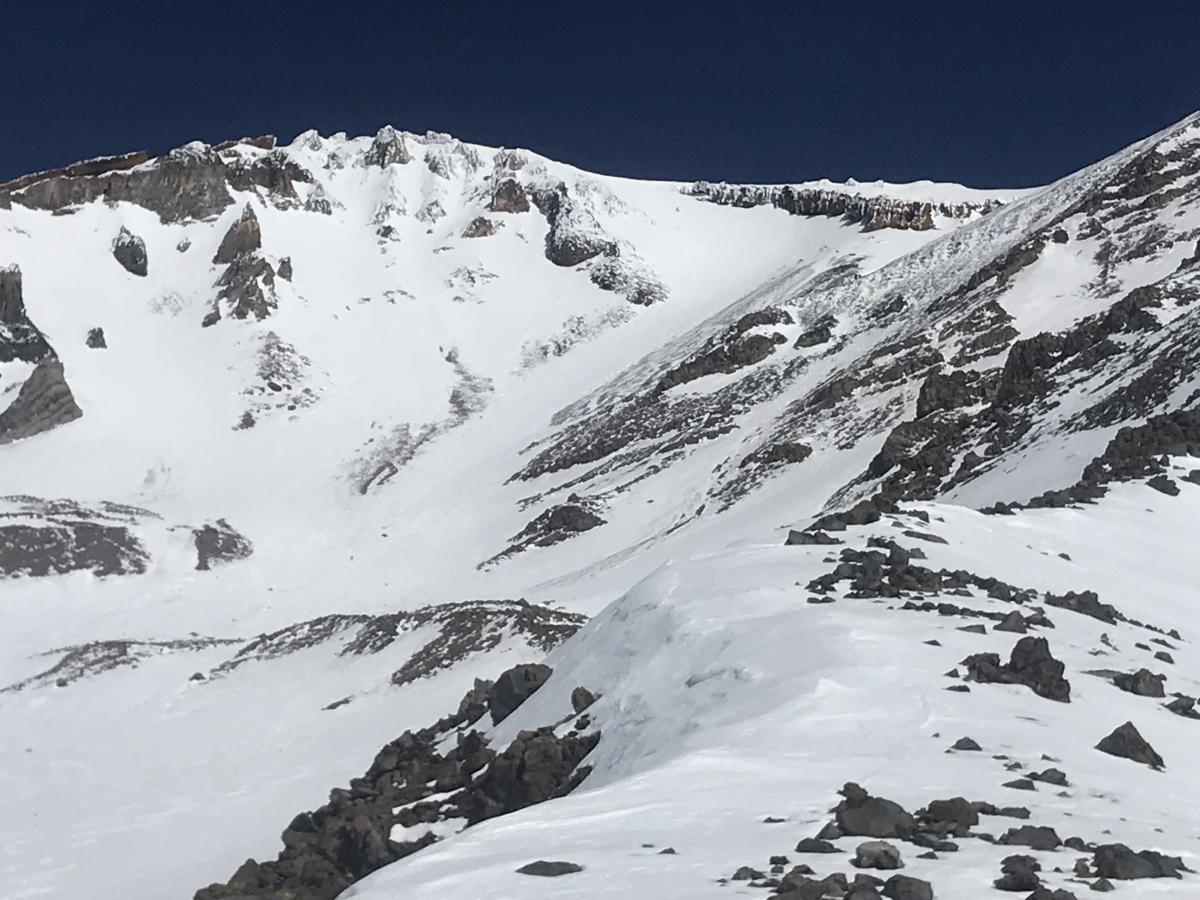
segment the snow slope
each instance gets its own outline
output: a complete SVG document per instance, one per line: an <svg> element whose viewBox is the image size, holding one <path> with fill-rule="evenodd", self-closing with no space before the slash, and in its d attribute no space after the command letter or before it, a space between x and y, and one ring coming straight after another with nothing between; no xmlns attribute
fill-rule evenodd
<svg viewBox="0 0 1200 900"><path fill-rule="evenodd" d="M680 185L595 176L529 153L469 146L444 135L300 136L288 147L193 145L115 176L105 201L59 202L94 185L63 178L0 203L0 260L20 263L29 320L47 337L83 417L0 448L0 495L71 499L69 511L9 498L2 521L79 529L81 523L119 521L146 559L145 570L104 576L80 570L0 582L7 641L0 658L0 731L23 736L0 746L0 787L17 812L1 830L0 896L181 897L277 850L280 829L364 769L380 743L450 712L474 680L541 656L567 634L515 626L507 602L525 598L537 622L576 612L596 617L550 655L554 678L491 735L499 750L521 729L562 721L575 686L600 692L592 773L573 795L471 827L369 877L348 896L684 896L745 888L715 882L815 834L845 780L915 808L941 796L1003 801L1001 761L942 752L962 732L1028 766L1051 754L1078 784L1070 798L1019 795L1034 823L1188 856L1190 779L1182 764L1194 722L1119 691L1084 668L1136 668L1138 631L1051 609L1053 646L1075 689L1070 706L999 684L946 693L942 673L972 651L1008 652L1010 635L959 633L957 622L863 598L813 606L804 587L844 548L782 545L787 528L877 493L928 514L943 545L917 540L932 561L1044 591L1095 589L1129 616L1185 632L1167 688L1196 695L1184 610L1195 600L1186 536L1200 489L1184 482L1199 442L1141 435L1099 504L985 517L974 508L1069 487L1122 427L1194 408L1197 168L1200 121L1195 116L1044 190L980 192L951 185L802 185L810 189L969 210L922 230L702 200ZM446 654L426 624L366 657L345 652L340 631L224 673L223 664L265 632L309 635L328 613L386 616L468 600L497 604L461 629L468 649ZM1009 849L972 840L935 862L905 849L906 873L932 880L940 897L982 897ZM243 257L272 271L249 319L215 285L230 272L213 257L248 206L262 237ZM1165 775L1099 755L1091 745L1128 717L1169 760ZM198 532L220 522L253 543L250 555L198 570ZM228 197L194 214L178 214L192 193L156 194L156 173L173 166ZM578 876L539 881L512 871L550 853L586 866ZM134 275L112 257L121 228L145 240L148 274ZM40 674L76 647L87 648L79 680ZM1175 498L1145 486L1169 449ZM888 520L849 532L849 547L898 531ZM394 675L421 658L442 659L425 678L398 683ZM150 179L145 199L113 201L125 179ZM1161 783L1182 800L1175 811L1149 788ZM10 362L0 378L31 379L29 366ZM139 847L137 871L110 862ZM110 641L134 642L109 666ZM1179 886L1130 882L1131 893ZM84 343L101 326L107 350ZM1007 606L977 594L981 610Z"/></svg>
<svg viewBox="0 0 1200 900"><path fill-rule="evenodd" d="M376 873L343 895L364 900L396 896L454 898L488 898L762 896L761 889L717 882L745 864L765 872L772 854L811 864L819 875L856 871L848 864L861 837L838 840L836 855L795 854L792 847L825 825L842 785L850 780L913 811L933 800L959 796L1030 809L1028 822L985 815L978 829L998 835L1023 824L1050 826L1061 836L1161 850L1200 866L1194 810L1200 790L1189 763L1200 722L1167 713L1155 700L1125 693L1086 670L1138 668L1151 656L1133 646L1154 635L1129 625L1110 626L1079 614L1048 609L1055 627L1042 632L1068 668L1071 703L1055 703L1017 685L971 685L971 693L948 693L946 673L970 653L994 651L1006 657L1017 635L963 633L961 618L897 610L898 603L839 596L829 605L807 605L804 583L825 570L826 547L789 547L775 541L667 565L618 599L548 660L556 674L494 736L501 745L523 728L562 717L572 688L582 683L603 696L589 711L603 735L588 780L572 796L482 824ZM1085 513L1061 510L1029 511L1012 520L936 503L914 507L932 516L927 531L949 541L945 545L898 537L900 543L927 551L930 566L987 574L1021 572L1023 586L1058 592L1095 588L1127 614L1168 626L1188 623L1198 571L1185 537L1200 510L1200 486L1174 499L1131 484ZM968 838L936 860L915 859L919 848L901 844L906 874L932 882L939 898L1006 896L991 889L1003 856L1027 851ZM1102 754L1092 745L1129 719L1168 761L1164 773ZM1031 772L1054 766L1066 772L1071 785L1061 794L1049 784L1027 793L1000 786L1022 773L1005 770L1008 760ZM1050 887L1088 892L1069 872L1078 854L1064 849L1037 854ZM1189 642L1171 665L1149 662L1168 675L1167 688L1196 694L1200 670ZM1120 896L1190 896L1196 889L1192 881L1150 880L1122 883ZM552 880L519 875L514 870L536 858L581 863L584 872ZM847 546L864 547L868 537L898 538L888 520L850 532ZM980 593L969 599L945 597L985 611L1012 607ZM977 740L983 752L946 752L963 735ZM1144 568L1150 558L1164 562L1151 579ZM897 520L926 529L910 515Z"/></svg>

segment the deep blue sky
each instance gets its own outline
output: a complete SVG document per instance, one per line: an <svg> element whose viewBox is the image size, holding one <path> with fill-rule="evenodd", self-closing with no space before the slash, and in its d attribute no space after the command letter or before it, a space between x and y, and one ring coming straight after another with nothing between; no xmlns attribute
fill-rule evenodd
<svg viewBox="0 0 1200 900"><path fill-rule="evenodd" d="M641 177L779 182L816 177L955 180L978 186L1024 186L1064 175L1200 108L1200 2L1036 1L737 3L607 2L507 3L227 0L12 0L4 5L0 81L0 179L89 156L140 148L156 153L194 138L210 141L270 131L287 140L303 129L370 133L386 121L408 130L439 129L482 144L526 147L594 171Z"/></svg>

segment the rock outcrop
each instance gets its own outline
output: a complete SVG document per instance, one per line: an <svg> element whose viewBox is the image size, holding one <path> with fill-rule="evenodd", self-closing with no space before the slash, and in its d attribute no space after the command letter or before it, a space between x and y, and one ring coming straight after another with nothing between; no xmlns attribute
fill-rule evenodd
<svg viewBox="0 0 1200 900"><path fill-rule="evenodd" d="M967 670L967 679L982 683L1005 683L1025 685L1041 697L1067 703L1070 697L1070 684L1063 676L1065 665L1053 657L1046 638L1025 637L1020 639L1011 651L1009 664L1001 665L999 656L994 653L975 654L962 661Z"/></svg>
<svg viewBox="0 0 1200 900"><path fill-rule="evenodd" d="M112 244L112 253L117 262L130 273L137 276L144 277L148 274L148 262L145 244L142 238L129 232L123 225Z"/></svg>
<svg viewBox="0 0 1200 900"><path fill-rule="evenodd" d="M769 205L794 215L835 217L839 216L851 222L860 223L866 231L886 228L906 230L928 230L934 227L934 214L959 219L988 212L1000 204L994 201L979 203L933 203L925 201L907 201L881 196L864 196L849 189L844 191L785 186L735 185L720 183L697 182L684 189L685 194L716 204L747 208Z"/></svg>
<svg viewBox="0 0 1200 900"><path fill-rule="evenodd" d="M215 150L203 144L193 143L171 151L166 155L150 161L131 155L109 163L92 166L77 164L56 171L25 186L12 190L11 200L29 208L55 211L101 199L111 202L131 202L157 213L163 222L176 222L187 218L201 219L216 215L232 203L225 176L225 165Z"/></svg>
<svg viewBox="0 0 1200 900"><path fill-rule="evenodd" d="M247 204L239 218L229 228L223 238L213 258L213 264L229 264L239 257L260 249L262 244L261 229L256 215L251 205Z"/></svg>
<svg viewBox="0 0 1200 900"><path fill-rule="evenodd" d="M206 571L217 565L248 558L253 552L253 544L223 519L217 519L215 523L209 523L193 531L193 539L197 554L197 563L195 568L199 571Z"/></svg>
<svg viewBox="0 0 1200 900"><path fill-rule="evenodd" d="M54 355L53 351L45 338L28 317L23 296L22 275L18 266L10 265L0 268L0 363L16 361L36 363Z"/></svg>
<svg viewBox="0 0 1200 900"><path fill-rule="evenodd" d="M407 164L412 158L408 150L402 133L398 132L390 125L384 125L376 134L369 149L364 154L363 161L365 165L383 168L393 164Z"/></svg>
<svg viewBox="0 0 1200 900"><path fill-rule="evenodd" d="M150 558L141 541L130 528L130 524L154 515L146 511L106 504L87 506L69 501L52 501L31 497L0 497L4 513L0 521L0 577L40 577L88 570L97 576L140 574L146 570Z"/></svg>
<svg viewBox="0 0 1200 900"><path fill-rule="evenodd" d="M0 412L0 445L30 437L76 420L83 415L65 379L63 365L56 359L46 359L39 363L25 381L12 402Z"/></svg>
<svg viewBox="0 0 1200 900"><path fill-rule="evenodd" d="M350 780L349 788L333 790L325 807L296 816L282 834L284 848L276 860L260 863L248 859L225 884L214 884L195 893L196 900L332 900L350 885L381 867L423 849L438 840L431 826L447 822L459 829L570 793L591 771L581 763L601 739L598 732L557 734L552 728L520 732L508 747L498 753L478 731L467 729L489 711L497 718L488 694L479 685L465 695L456 712L419 731L407 732L382 748L363 777ZM497 680L496 684L522 680L506 671ZM539 870L529 874L557 874Z"/></svg>

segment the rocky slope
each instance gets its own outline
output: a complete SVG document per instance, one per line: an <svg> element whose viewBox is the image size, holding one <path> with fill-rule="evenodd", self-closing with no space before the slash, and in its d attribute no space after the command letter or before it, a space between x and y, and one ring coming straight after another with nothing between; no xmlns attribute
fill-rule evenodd
<svg viewBox="0 0 1200 900"><path fill-rule="evenodd" d="M1064 896L1107 879L1134 896L1196 877L1187 809L1198 787L1179 760L1193 736L1198 676L1186 617L1196 573L1183 542L1199 507L1195 302L1200 293L1200 117L1192 117L1043 190L988 192L932 183L760 186L648 183L591 175L527 152L476 147L439 134L302 135L286 146L267 137L88 161L0 185L0 277L0 604L14 639L0 657L0 720L23 744L0 749L0 787L28 827L4 830L0 894L229 897L685 896L772 891L787 897ZM86 800L61 787L52 770L92 784ZM138 878L110 862L138 848Z"/></svg>

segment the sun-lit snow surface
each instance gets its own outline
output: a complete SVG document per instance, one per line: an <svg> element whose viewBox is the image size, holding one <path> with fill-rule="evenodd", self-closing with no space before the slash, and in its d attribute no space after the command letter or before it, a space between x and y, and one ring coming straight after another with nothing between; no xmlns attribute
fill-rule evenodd
<svg viewBox="0 0 1200 900"><path fill-rule="evenodd" d="M305 134L286 149L316 177L314 185L296 184L302 200L319 191L333 208L329 216L243 194L216 220L170 224L133 205L92 203L62 216L15 206L0 213L0 259L21 265L28 313L56 349L84 415L78 422L3 448L0 493L135 503L162 516L134 527L152 559L146 576L100 579L84 573L0 584L7 641L0 655L0 683L14 684L49 667L49 649L107 639L243 638L328 612L384 612L438 601L522 596L594 612L655 559L578 592L568 584L532 589L587 566L595 550L544 552L485 573L476 569L529 520L515 502L528 491L502 482L520 463L519 450L543 433L551 414L781 270L813 274L850 256L870 269L928 243L938 232L865 232L835 219L792 217L775 210L729 210L681 196L680 185L593 176L525 153L529 167L587 197L602 228L628 246L669 292L666 301L643 310L544 259L545 218L538 212L488 215L502 227L487 239L459 236L488 199L479 193L496 151L437 136L405 136L414 162L382 169L361 164L371 140ZM371 749L407 728L427 724L455 704L474 676L493 675L532 652L517 640L428 681L391 689L386 682L404 651L350 662L318 648L203 683L187 680L229 656L223 647L159 655L73 683L0 694L1 744L0 789L13 812L0 834L0 894L6 897L178 897L229 873L244 857L272 855L282 823L360 770ZM199 326L215 294L213 252L248 202L260 220L266 259L292 258L293 281L276 280L278 311L264 321ZM452 418L451 392L466 387L476 401L473 416L425 446L383 490L358 493L379 445ZM251 560L197 573L189 528L223 516L255 543ZM122 226L146 242L149 274L138 279L116 263L109 248ZM282 348L294 387L281 403L264 388L260 370L267 348ZM676 513L644 504L647 534L659 531ZM685 471L658 490L688 492L695 473ZM99 325L109 348L90 350L83 339ZM234 428L249 409L257 421L251 430ZM322 707L351 694L355 702L330 711ZM256 156L263 152L241 145L226 154ZM435 175L421 154L442 160ZM137 867L111 864L135 854Z"/></svg>
<svg viewBox="0 0 1200 900"><path fill-rule="evenodd" d="M828 569L830 548L784 546L775 541L668 564L609 606L547 661L556 668L552 679L495 732L502 745L520 729L563 718L576 684L604 695L589 711L604 737L589 759L596 769L572 796L477 826L378 872L342 894L359 900L410 898L521 900L532 898L762 896L763 889L715 882L745 864L766 871L768 856L783 855L825 874L856 871L848 864L861 837L837 840L838 855L796 855L793 846L828 822L841 784L851 780L914 811L932 800L957 796L1031 809L1027 822L984 815L977 829L999 835L1020 824L1051 825L1060 835L1162 850L1200 868L1200 827L1194 813L1200 789L1192 764L1200 722L1168 713L1159 700L1128 694L1084 670L1150 667L1167 675L1166 690L1196 694L1200 664L1189 641L1176 650L1174 666L1156 662L1134 645L1155 635L1129 624L1111 625L1065 610L1047 609L1055 628L1040 632L1067 666L1071 703L1047 701L1021 686L973 684L970 693L949 693L946 673L970 653L997 651L1005 660L1018 635L965 633L962 618L899 610L897 601L846 598L829 605L807 605L805 582ZM1124 485L1093 509L1027 511L1016 517L989 517L958 507L923 503L930 525L902 515L899 520L948 539L945 545L901 537L890 519L849 532L848 545L862 547L872 534L925 550L929 565L986 574L1020 572L1022 586L1061 593L1092 588L1127 615L1189 634L1200 567L1188 538L1200 511L1200 486L1171 499L1141 485ZM991 895L1003 856L1031 851L967 839L935 861L916 859L919 848L901 843L905 874L929 880L940 900L972 900ZM1167 760L1163 772L1100 753L1093 744L1129 719ZM1009 759L1034 772L1053 765L1067 773L1070 787L1019 791L1000 786L1021 774L1004 769ZM1068 881L1077 852L1037 852L1046 885L1086 894L1086 883ZM1163 879L1119 882L1119 896L1193 896L1197 882ZM539 857L582 864L584 872L547 880L515 874L515 869ZM1014 607L978 593L956 601L974 609L1006 612ZM976 739L983 752L945 752L963 735Z"/></svg>
<svg viewBox="0 0 1200 900"><path fill-rule="evenodd" d="M7 633L0 682L11 684L46 668L40 650L104 638L246 637L327 612L385 612L444 600L519 597L601 615L554 660L560 674L498 734L560 718L577 683L605 693L596 771L578 795L473 829L380 873L359 890L411 896L489 896L598 895L692 896L743 863L760 867L812 831L846 779L913 807L957 793L1001 803L1001 763L941 753L961 732L1032 763L1044 752L1059 758L1080 787L1062 804L1044 789L1033 821L1096 840L1118 806L1092 790L1123 798L1121 840L1182 854L1191 835L1169 842L1151 829L1186 832L1187 803L1163 810L1151 787L1192 799L1182 760L1194 724L1083 675L1100 623L1059 612L1052 638L1079 698L1068 708L995 685L946 694L939 676L970 651L1011 647L1008 638L962 634L949 622L860 600L810 607L799 584L827 569L820 548L782 547L778 526L803 522L864 469L915 391L915 382L857 404L864 427L848 442L838 421L799 435L815 452L720 514L712 501L749 452L786 423L790 405L873 347L929 327L927 303L1072 205L1148 144L1138 145L1042 192L985 193L1011 202L966 224L942 219L936 231L865 231L837 220L704 204L667 185L593 176L529 155L529 165L587 197L597 220L667 288L667 300L643 310L544 258L541 213L487 214L503 226L486 239L459 236L487 200L479 192L496 152L435 137L405 136L414 162L381 170L360 164L371 140L301 136L290 148L334 207L330 217L241 195L216 221L166 225L136 206L92 204L63 217L18 208L0 213L0 259L21 263L30 315L58 351L84 415L78 422L3 449L0 492L136 503L164 516L139 528L153 561L146 576L100 580L85 574L0 584ZM0 745L0 790L17 812L0 829L0 895L162 898L227 877L246 856L271 857L286 821L362 770L380 743L451 710L474 675L493 675L530 652L517 642L422 683L386 688L396 660L347 660L317 649L199 685L186 678L225 659L217 649L153 659L65 687L0 695L0 731L30 738ZM581 469L508 482L563 422L607 408L745 313L778 303L795 312L787 341L830 311L847 343L832 355L813 354L801 379L748 408L731 431L678 455L653 473L616 471L591 485L614 492L611 525L481 570L548 502L564 500ZM986 519L962 508L931 507L951 545L925 547L933 561L1054 590L1094 588L1129 614L1185 629L1193 563L1183 543L1200 488L1175 498L1122 487L1099 508ZM212 253L247 201L259 217L267 259L292 258L293 282L276 281L280 308L267 320L198 327L214 294ZM1003 301L1022 336L1092 313L1093 248L1083 241L1053 248L1017 276ZM966 505L1022 497L1072 481L1109 436L1100 430L1000 466L957 498ZM973 842L949 862L909 861L909 873L933 878L941 897L971 897L998 872L1000 853ZM252 559L197 573L188 528L224 516L256 544ZM1168 759L1166 777L1099 755L1088 748L1129 717ZM263 392L259 366L266 347L284 347L302 393L292 409ZM384 444L393 452L428 425L440 429L385 485L358 492ZM149 277L136 279L112 260L108 246L122 225L147 240ZM557 855L588 866L583 875L541 882L511 874L532 857ZM1160 276L1189 250L1181 243L1153 263L1118 270L1126 289ZM871 329L863 323L889 291L911 300L898 319ZM1182 651L1167 688L1194 694L1195 663ZM710 375L671 391L705 396L745 375ZM957 186L931 186L929 200L981 200ZM1136 637L1123 628L1112 634L1131 668ZM109 350L85 348L87 329L104 326ZM660 856L640 844L675 845L679 856ZM139 846L137 869L111 866ZM921 183L881 194L921 198ZM454 390L473 412L455 419ZM788 816L787 826L760 825L764 815ZM248 409L256 426L234 429ZM352 693L350 706L321 708Z"/></svg>

